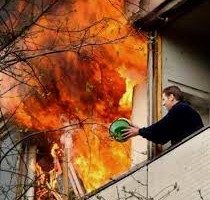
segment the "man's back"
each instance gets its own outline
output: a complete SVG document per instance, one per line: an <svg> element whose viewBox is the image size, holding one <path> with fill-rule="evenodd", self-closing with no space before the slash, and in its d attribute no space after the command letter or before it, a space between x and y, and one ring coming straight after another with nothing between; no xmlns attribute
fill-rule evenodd
<svg viewBox="0 0 210 200"><path fill-rule="evenodd" d="M168 115L172 115L174 121L174 125L172 125L173 131L172 137L171 139L171 143L174 144L180 141L194 132L198 130L203 127L203 123L199 114L186 102L180 101L172 107L173 108L169 111Z"/></svg>

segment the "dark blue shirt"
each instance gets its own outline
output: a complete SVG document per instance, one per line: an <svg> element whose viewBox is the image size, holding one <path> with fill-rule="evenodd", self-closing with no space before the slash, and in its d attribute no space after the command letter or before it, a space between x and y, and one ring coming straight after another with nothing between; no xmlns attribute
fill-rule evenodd
<svg viewBox="0 0 210 200"><path fill-rule="evenodd" d="M169 110L169 111L166 116L162 118L162 119L148 127L141 128L138 133L143 137L155 143L160 144L164 144L168 142L169 140L173 144L174 144L180 141L194 132L203 127L203 123L201 118L199 114L186 102L181 101L177 103Z"/></svg>

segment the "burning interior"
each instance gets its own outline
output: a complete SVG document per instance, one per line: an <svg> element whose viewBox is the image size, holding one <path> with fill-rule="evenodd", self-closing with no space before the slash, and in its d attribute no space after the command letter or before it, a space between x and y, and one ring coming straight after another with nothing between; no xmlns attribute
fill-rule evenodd
<svg viewBox="0 0 210 200"><path fill-rule="evenodd" d="M133 89L138 85L145 85L147 78L147 48L146 39L130 27L124 13L124 1L69 1L63 2L46 0L36 2L18 1L13 5L8 4L6 9L11 8L11 13L2 17L5 23L1 23L2 28L6 24L16 34L15 30L21 30L22 22L29 27L21 33L17 32L17 37L13 37L13 41L2 47L1 52L4 65L0 70L1 82L1 109L3 128L8 127L10 123L15 126L19 136L13 140L21 146L17 150L19 158L15 164L19 174L26 174L26 176L17 176L17 182L19 186L15 190L16 199L26 196L30 199L65 199L71 193L77 196L82 196L96 189L118 175L129 170L132 164L132 146L131 141L120 143L113 140L108 133L109 124L118 117L132 118L132 111ZM1 157L2 163L10 154ZM31 23L29 16L33 18ZM23 18L27 16L28 21Z"/></svg>

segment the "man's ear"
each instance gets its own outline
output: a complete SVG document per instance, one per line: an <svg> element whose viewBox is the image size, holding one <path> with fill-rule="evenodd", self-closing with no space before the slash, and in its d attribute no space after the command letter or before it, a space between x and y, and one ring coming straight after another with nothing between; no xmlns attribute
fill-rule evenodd
<svg viewBox="0 0 210 200"><path fill-rule="evenodd" d="M170 100L175 100L175 96L172 94L170 94L169 97Z"/></svg>

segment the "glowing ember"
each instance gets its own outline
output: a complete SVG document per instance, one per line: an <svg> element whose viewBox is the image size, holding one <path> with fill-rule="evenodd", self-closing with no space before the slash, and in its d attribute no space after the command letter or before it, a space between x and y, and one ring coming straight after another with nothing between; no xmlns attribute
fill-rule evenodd
<svg viewBox="0 0 210 200"><path fill-rule="evenodd" d="M3 96L1 103L7 113L15 113L14 117L21 126L34 130L59 130L48 134L49 140L59 140L62 135L72 133L69 139L72 144L70 159L84 185L86 190L90 191L109 181L112 177L129 169L131 165L131 142L118 143L110 139L108 133L108 126L115 119L119 117L129 118L131 114L132 104L133 87L145 81L146 75L146 47L145 40L134 34L122 14L123 2L119 0L111 1L84 1L80 0L73 5L67 2L65 6L56 8L58 13L68 13L68 16L64 15L42 18L39 22L39 26L32 27L31 36L18 44L26 50L30 49L29 56L44 52L40 48L47 48L46 52L53 51L60 52L49 55L37 56L29 61L32 68L23 63L16 65L13 69L14 73L19 73L22 81L28 84L19 84L13 79L2 75L2 91L6 91L10 86L17 85ZM49 180L50 189L56 188L56 176L61 173L60 163L56 157L55 150L59 148L56 143L52 149L55 165ZM39 166L37 165L38 184L42 184L45 178ZM52 27L60 27L56 32ZM68 12L72 6L74 11ZM65 129L60 130L60 128L67 125Z"/></svg>

